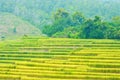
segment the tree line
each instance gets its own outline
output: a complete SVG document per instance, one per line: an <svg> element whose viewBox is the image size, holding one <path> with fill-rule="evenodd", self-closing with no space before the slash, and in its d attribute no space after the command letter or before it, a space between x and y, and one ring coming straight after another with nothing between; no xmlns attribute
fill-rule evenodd
<svg viewBox="0 0 120 80"><path fill-rule="evenodd" d="M104 20L99 16L95 16L91 18L89 18L85 16L84 15L84 14L78 11L79 12L75 12L72 14L70 13L64 9L58 9L55 13L54 11L53 18L51 18L51 23L43 27L42 32L50 37L55 37L74 38L91 39L120 39L120 16L116 16L111 19L113 20L106 21L108 20Z"/></svg>

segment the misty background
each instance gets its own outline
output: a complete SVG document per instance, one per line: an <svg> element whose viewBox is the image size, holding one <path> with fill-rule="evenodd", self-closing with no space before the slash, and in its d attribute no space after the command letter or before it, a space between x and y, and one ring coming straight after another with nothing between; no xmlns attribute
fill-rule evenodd
<svg viewBox="0 0 120 80"><path fill-rule="evenodd" d="M70 16L76 12L81 12L86 18L90 18L91 19L95 17L93 16L98 16L102 19L100 20L108 21L112 21L113 17L120 16L120 0L0 0L0 35L5 37L6 36L10 36L17 35L15 36L22 35L26 35L24 34L33 35L41 35L45 34L49 36L50 35L46 34L45 30L43 31L42 31L46 25L50 25L54 24L54 16L58 9L64 9L63 12L65 11L69 13ZM77 26L75 25L68 25L71 26ZM49 30L51 29L50 27ZM62 31L65 29L61 30ZM69 36L64 36L67 37ZM58 32L60 32L59 30ZM63 35L65 35L64 33ZM50 36L52 36L51 34ZM118 29L119 31L119 28Z"/></svg>

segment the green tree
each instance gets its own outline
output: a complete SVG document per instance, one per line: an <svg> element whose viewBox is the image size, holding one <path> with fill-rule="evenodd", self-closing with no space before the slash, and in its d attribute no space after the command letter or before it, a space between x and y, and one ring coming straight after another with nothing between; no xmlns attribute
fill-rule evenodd
<svg viewBox="0 0 120 80"><path fill-rule="evenodd" d="M46 26L43 28L43 33L47 34L48 36L52 36L54 34L58 32L60 32L64 30L64 28L68 27L73 24L72 23L72 22L69 16L69 13L63 9L59 9L58 11L57 9L57 13L56 11L54 15L54 20L52 25Z"/></svg>
<svg viewBox="0 0 120 80"><path fill-rule="evenodd" d="M100 17L96 16L95 17L92 21L92 19L88 19L85 23L82 29L82 35L81 33L82 38L97 38L98 39L105 38L105 32L107 28L105 24L101 21Z"/></svg>
<svg viewBox="0 0 120 80"><path fill-rule="evenodd" d="M112 22L113 26L117 26L116 27L120 26L120 16L117 16L112 18Z"/></svg>
<svg viewBox="0 0 120 80"><path fill-rule="evenodd" d="M85 22L85 18L82 13L78 12L75 12L72 16L73 22L75 27L75 25L78 25L83 24Z"/></svg>
<svg viewBox="0 0 120 80"><path fill-rule="evenodd" d="M69 17L69 13L63 9L61 9L63 8L59 9L55 12L53 16L55 20L57 20Z"/></svg>
<svg viewBox="0 0 120 80"><path fill-rule="evenodd" d="M69 28L65 28L62 32L58 32L53 35L53 37L58 37L71 38L79 38L79 29L75 27L67 27Z"/></svg>

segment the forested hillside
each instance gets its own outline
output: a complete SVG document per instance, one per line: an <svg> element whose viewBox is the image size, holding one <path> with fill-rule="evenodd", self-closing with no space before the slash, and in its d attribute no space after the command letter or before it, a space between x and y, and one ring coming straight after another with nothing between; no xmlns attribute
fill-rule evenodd
<svg viewBox="0 0 120 80"><path fill-rule="evenodd" d="M57 10L59 8L63 8L67 10L68 12L73 13L75 11L79 11L83 13L87 17L92 17L96 15L101 16L102 16L102 18L106 20L110 20L113 16L117 16L120 15L120 8L119 3L120 5L120 0L28 0L30 1L26 0L0 0L0 12L9 12L14 14L15 15L19 16L40 28L45 24L51 23L51 22L50 18L53 16L51 16L53 12Z"/></svg>

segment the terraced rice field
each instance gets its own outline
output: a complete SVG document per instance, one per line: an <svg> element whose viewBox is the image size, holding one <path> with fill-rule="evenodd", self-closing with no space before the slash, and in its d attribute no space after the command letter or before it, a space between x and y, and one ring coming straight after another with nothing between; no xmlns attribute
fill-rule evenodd
<svg viewBox="0 0 120 80"><path fill-rule="evenodd" d="M120 80L120 40L95 40L89 39L91 40L79 39L72 39L46 38L41 38L43 39L37 38L25 38L27 39L23 39L14 41L8 41L0 42L0 80Z"/></svg>

